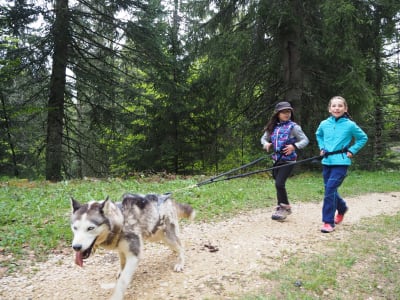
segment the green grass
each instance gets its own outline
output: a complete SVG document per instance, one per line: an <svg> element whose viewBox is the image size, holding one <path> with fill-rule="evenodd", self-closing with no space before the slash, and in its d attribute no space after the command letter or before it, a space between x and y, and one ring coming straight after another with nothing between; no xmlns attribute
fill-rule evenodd
<svg viewBox="0 0 400 300"><path fill-rule="evenodd" d="M51 252L69 245L71 241L71 232L69 226L70 202L71 197L84 202L94 199L101 200L108 196L115 201L119 200L124 192L155 193L173 192L174 197L179 201L191 204L197 211L197 221L207 221L227 218L243 210L272 206L276 204L274 182L265 174L261 176L255 176L214 183L198 187L192 186L208 177L172 178L164 178L156 175L150 178L134 178L127 180L116 179L98 180L66 181L54 184L42 181L11 180L1 179L0 184L0 254L7 258L0 261L0 267L7 267L11 273L18 266L18 262L23 259L42 260ZM400 172L351 172L341 188L342 194L347 197L372 192L379 192L398 191L400 187ZM293 177L288 181L287 185L290 196L291 202L322 202L323 188L321 173L303 173Z"/></svg>
<svg viewBox="0 0 400 300"><path fill-rule="evenodd" d="M265 286L272 287L265 291L261 291L254 295L244 295L239 299L361 299L400 299L400 237L399 233L400 223L400 214L393 216L381 216L362 221L360 225L351 228L351 238L343 240L333 240L325 243L324 247L325 251L321 254L305 257L301 255L295 255L277 271L263 273L262 277L266 280Z"/></svg>

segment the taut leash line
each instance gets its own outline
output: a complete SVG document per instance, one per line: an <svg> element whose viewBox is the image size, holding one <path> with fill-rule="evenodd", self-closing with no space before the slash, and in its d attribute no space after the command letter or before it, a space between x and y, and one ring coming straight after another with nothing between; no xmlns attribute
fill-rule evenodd
<svg viewBox="0 0 400 300"><path fill-rule="evenodd" d="M253 161L241 166L230 170L226 172L220 174L204 181L197 183L195 186L199 187L203 185L215 182L222 181L220 180L214 180L227 175L242 169L246 168L255 164L262 160L266 159L265 155L264 157L261 157Z"/></svg>
<svg viewBox="0 0 400 300"><path fill-rule="evenodd" d="M235 175L224 178L224 180L228 180L237 178L246 177L252 175L270 171L276 169L277 169L290 165L295 165L303 163L310 161L314 161L322 159L324 157L319 156L315 156L310 158L309 158L291 163L283 164L268 168L264 169L257 170L249 172L242 174Z"/></svg>
<svg viewBox="0 0 400 300"><path fill-rule="evenodd" d="M326 152L322 155L320 155L293 162L288 162L287 164L283 164L264 169L257 170L241 174L234 175L225 177L226 178L220 178L230 174L234 172L245 168L253 165L266 158L267 157L261 157L253 161L241 166L215 176L208 179L200 182L174 191L175 192L183 190L190 189L217 182L239 178L241 178L256 174L267 172L275 169L282 168L290 164L295 165L300 164L311 161L319 161L331 155L343 153L348 152L347 147L340 150L330 152ZM168 192L164 194L169 194L173 192Z"/></svg>

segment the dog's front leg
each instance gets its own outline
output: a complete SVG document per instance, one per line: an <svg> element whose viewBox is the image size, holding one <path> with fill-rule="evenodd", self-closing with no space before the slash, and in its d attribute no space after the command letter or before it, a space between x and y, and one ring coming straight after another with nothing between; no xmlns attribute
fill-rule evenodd
<svg viewBox="0 0 400 300"><path fill-rule="evenodd" d="M184 255L184 249L180 240L178 236L179 228L179 227L172 223L168 222L167 221L164 237L163 235L163 240L177 255L178 260L174 267L174 271L177 272L182 272L184 268L184 264L185 260Z"/></svg>
<svg viewBox="0 0 400 300"><path fill-rule="evenodd" d="M132 280L133 275L137 267L139 259L137 256L133 255L128 255L130 256L126 257L125 266L121 271L119 275L114 291L111 297L111 300L122 300L124 296L124 294L128 286Z"/></svg>

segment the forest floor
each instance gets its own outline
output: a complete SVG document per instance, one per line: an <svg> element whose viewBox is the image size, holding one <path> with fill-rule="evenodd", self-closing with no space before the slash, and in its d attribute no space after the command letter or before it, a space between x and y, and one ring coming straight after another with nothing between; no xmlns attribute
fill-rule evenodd
<svg viewBox="0 0 400 300"><path fill-rule="evenodd" d="M321 219L321 203L292 203L293 212L284 223L271 220L272 208L261 209L244 212L232 218L217 222L207 223L183 223L181 230L181 237L185 244L186 252L186 265L183 273L175 273L172 269L175 257L167 247L158 243L146 243L142 259L126 294L126 299L235 299L244 293L261 291L268 294L268 281L259 275L278 269L293 255L307 256L324 251L328 241L344 240L351 235L351 226L357 224L361 219L386 214L394 214L400 211L400 191L390 193L368 194L346 199L349 209L342 224L337 226L336 232L326 234L320 233ZM11 275L0 277L0 299L107 299L113 290L106 288L106 284L113 283L118 270L118 258L115 253L99 250L86 261L83 268L75 266L72 249L62 249L60 253L52 255L46 262L26 263L26 267Z"/></svg>

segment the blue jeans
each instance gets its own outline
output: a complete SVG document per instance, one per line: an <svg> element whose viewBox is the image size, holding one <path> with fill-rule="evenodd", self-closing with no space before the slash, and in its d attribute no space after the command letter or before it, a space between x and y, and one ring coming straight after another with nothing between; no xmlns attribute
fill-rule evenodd
<svg viewBox="0 0 400 300"><path fill-rule="evenodd" d="M334 226L334 221L336 209L338 212L338 214L344 214L347 208L346 203L340 196L338 192L338 189L344 180L347 174L348 166L344 165L340 165L332 166L323 165L323 175L325 190L322 212L322 220L324 223L328 223Z"/></svg>

